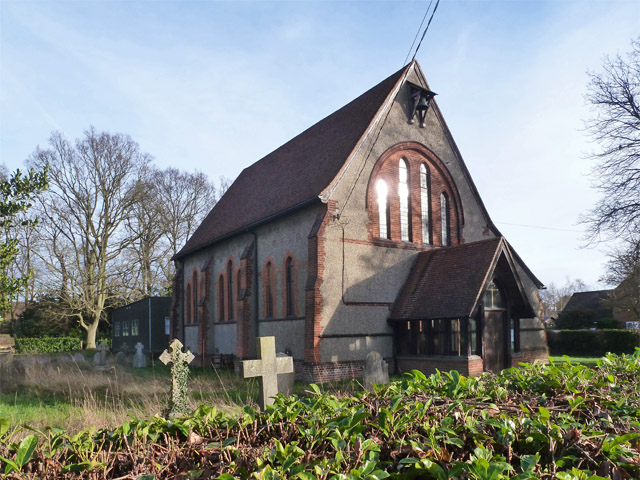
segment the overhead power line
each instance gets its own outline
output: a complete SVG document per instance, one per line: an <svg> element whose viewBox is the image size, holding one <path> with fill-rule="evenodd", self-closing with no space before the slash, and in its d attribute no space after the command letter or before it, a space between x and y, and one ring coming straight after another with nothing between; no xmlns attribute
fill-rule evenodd
<svg viewBox="0 0 640 480"><path fill-rule="evenodd" d="M426 10L412 43L409 49L402 65L403 66L407 64L407 61L415 44L419 34L422 29L422 27L431 7L433 0L431 0Z"/></svg>
<svg viewBox="0 0 640 480"><path fill-rule="evenodd" d="M436 4L429 20L418 45L416 49L412 58L412 62L414 60L424 39L433 18L438 7L439 3L440 0L437 0Z"/></svg>
<svg viewBox="0 0 640 480"><path fill-rule="evenodd" d="M497 221L493 223L514 226L530 228L548 230L561 231L579 233L584 233L584 231L578 230L569 229L554 227L549 227L533 225L522 224L503 222L497 222Z"/></svg>

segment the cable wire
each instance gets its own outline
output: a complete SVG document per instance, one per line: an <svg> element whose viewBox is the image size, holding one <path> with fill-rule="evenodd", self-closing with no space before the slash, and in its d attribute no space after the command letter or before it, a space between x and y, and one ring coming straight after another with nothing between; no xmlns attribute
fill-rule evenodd
<svg viewBox="0 0 640 480"><path fill-rule="evenodd" d="M430 9L433 2L433 0L431 0L421 22L415 35L412 43L406 56L402 65L403 66L407 64L407 61L409 57L419 35L425 20L428 14Z"/></svg>
<svg viewBox="0 0 640 480"><path fill-rule="evenodd" d="M420 41L412 58L412 62L414 60L421 45L424 39L433 18L438 7L439 3L440 0L437 0L436 4L430 18L424 31Z"/></svg>

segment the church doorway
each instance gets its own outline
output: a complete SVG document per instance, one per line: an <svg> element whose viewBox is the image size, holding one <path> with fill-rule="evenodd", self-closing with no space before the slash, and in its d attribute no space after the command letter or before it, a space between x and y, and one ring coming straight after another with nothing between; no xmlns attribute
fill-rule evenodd
<svg viewBox="0 0 640 480"><path fill-rule="evenodd" d="M487 287L484 297L484 311L483 346L484 370L496 373L508 366L508 346L506 341L507 333L507 303L504 295L493 280Z"/></svg>

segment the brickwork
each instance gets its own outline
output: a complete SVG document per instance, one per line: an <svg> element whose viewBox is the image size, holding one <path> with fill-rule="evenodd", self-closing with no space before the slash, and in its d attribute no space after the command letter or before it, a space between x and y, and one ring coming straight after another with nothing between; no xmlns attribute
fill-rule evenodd
<svg viewBox="0 0 640 480"><path fill-rule="evenodd" d="M324 275L326 228L334 214L336 207L336 201L330 201L327 206L327 211L319 216L308 238L308 278L305 290L305 349L304 360L308 363L317 363L320 359L319 344L320 340L323 303L323 299L321 291Z"/></svg>
<svg viewBox="0 0 640 480"><path fill-rule="evenodd" d="M545 364L549 363L548 354L548 349L529 349L513 354L511 358L511 366L516 367L518 366L518 363L534 363L536 360L540 363Z"/></svg>
<svg viewBox="0 0 640 480"><path fill-rule="evenodd" d="M408 162L408 179L410 195L409 203L410 229L410 243L429 244L429 239L422 239L422 228L420 174L420 165L424 163L429 173L429 190L430 204L429 221L431 233L431 245L442 247L441 194L445 193L449 200L450 245L458 245L461 241L461 231L464 220L459 193L450 174L442 162L430 151L423 146L413 142L403 142L392 147L380 157L369 179L366 202L368 214L367 228L370 240L382 240L384 246L385 239L380 239L379 228L379 219L376 184L379 179L384 179L388 187L388 203L390 223L389 228L391 242L401 242L400 221L400 204L398 192L399 161L403 158Z"/></svg>
<svg viewBox="0 0 640 480"><path fill-rule="evenodd" d="M198 284L200 292L197 297L201 299L198 306L199 310L198 320L199 318L198 333L199 357L200 363L203 367L208 364L207 359L207 342L208 338L210 314L209 310L211 279L211 267L213 264L213 257L211 257L201 274Z"/></svg>
<svg viewBox="0 0 640 480"><path fill-rule="evenodd" d="M309 363L305 362L301 365L299 377L304 381L311 383L323 383L340 380L357 378L362 377L364 369L365 361L338 362L322 363Z"/></svg>
<svg viewBox="0 0 640 480"><path fill-rule="evenodd" d="M238 303L237 329L236 340L237 341L236 352L237 357L241 359L245 359L249 358L249 341L251 317L251 301L253 293L253 270L254 266L253 255L253 241L244 250L240 260L240 273L239 277L241 284L240 288L245 292L242 299Z"/></svg>
<svg viewBox="0 0 640 480"><path fill-rule="evenodd" d="M437 357L397 356L397 361L398 373L405 373L414 370L418 370L427 375L434 373L438 370L441 371L447 371L456 370L461 374L467 376L479 376L483 371L483 360L480 356L462 357L447 356Z"/></svg>

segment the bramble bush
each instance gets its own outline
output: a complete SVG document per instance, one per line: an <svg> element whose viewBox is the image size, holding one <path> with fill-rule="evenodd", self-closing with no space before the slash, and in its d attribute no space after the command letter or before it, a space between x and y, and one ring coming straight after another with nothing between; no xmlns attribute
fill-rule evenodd
<svg viewBox="0 0 640 480"><path fill-rule="evenodd" d="M11 427L6 420L0 420L0 468L11 478L31 479L134 478L141 480L160 480L173 478L260 479L366 479L551 480L591 480L640 478L640 348L633 356L608 354L593 368L571 364L568 359L551 365L528 364L502 371L498 376L464 377L454 371L426 376L416 370L400 381L351 395L338 396L323 392L319 386L310 385L307 396L280 397L262 413L246 406L241 415L228 416L211 407L201 406L189 416L170 419L131 420L115 430L88 429L72 436L59 429L32 432L18 441L13 441L26 427Z"/></svg>

